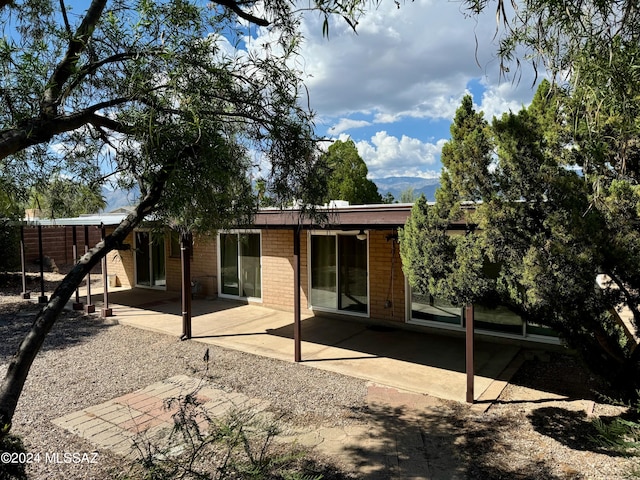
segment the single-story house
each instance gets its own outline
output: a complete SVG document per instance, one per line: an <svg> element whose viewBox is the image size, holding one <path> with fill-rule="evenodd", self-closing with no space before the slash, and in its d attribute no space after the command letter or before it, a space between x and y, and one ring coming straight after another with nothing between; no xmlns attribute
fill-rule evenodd
<svg viewBox="0 0 640 480"><path fill-rule="evenodd" d="M276 309L295 311L295 243L299 240L299 262L300 308L303 312L323 315L342 316L376 322L390 322L461 332L465 332L465 321L462 309L412 291L403 273L398 241L398 229L404 225L411 211L411 204L352 205L345 202L333 202L325 211L327 220L320 224L302 216L298 210L260 209L252 224L244 228L195 236L191 252L190 275L193 293L204 296L235 299ZM133 248L109 254L107 262L108 274L117 276L119 284L133 287L158 289L180 292L183 285L179 236L167 229L163 234L149 228L137 228L126 241ZM528 322L503 307L491 308L475 305L475 333L516 340L559 344L554 331ZM465 225L451 225L451 234L464 234Z"/></svg>
<svg viewBox="0 0 640 480"><path fill-rule="evenodd" d="M301 361L301 315L302 311L320 316L329 315L375 323L385 323L466 335L467 402L473 402L474 336L479 335L508 341L559 344L558 336L549 329L525 321L504 307L468 306L463 309L412 291L403 273L398 241L398 230L403 227L411 212L412 204L352 205L339 201L320 209L325 215L321 222L305 216L297 209L262 209L256 214L252 223L241 228L194 236L191 246L183 243L177 232L151 224L135 229L123 243L127 248L109 253L102 263L104 285L116 283L124 286L190 293L182 295L183 338L191 338L191 298L193 294L232 299L293 312L294 360ZM101 237L113 231L127 213L114 213L48 221L35 220L30 224L37 227L39 258L43 257L43 227L71 228L73 259L87 249L91 229L99 231ZM466 224L451 224L449 228L450 235L465 235ZM108 290L105 286L103 316L112 315L108 305ZM22 225L23 286L24 285L25 229ZM90 301L83 307L76 292L75 308L94 309ZM84 250L77 244L79 227L84 230ZM40 301L47 301L42 281Z"/></svg>

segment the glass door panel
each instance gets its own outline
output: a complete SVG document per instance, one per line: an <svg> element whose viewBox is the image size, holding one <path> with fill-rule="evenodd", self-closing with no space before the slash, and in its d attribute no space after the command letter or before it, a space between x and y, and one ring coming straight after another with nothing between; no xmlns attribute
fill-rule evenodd
<svg viewBox="0 0 640 480"><path fill-rule="evenodd" d="M136 248L135 252L136 270L136 284L143 286L151 286L151 266L150 259L151 255L150 248L150 237L149 232L143 231L139 231L135 233L135 244Z"/></svg>
<svg viewBox="0 0 640 480"><path fill-rule="evenodd" d="M363 313L367 312L368 299L367 284L367 241L359 240L354 236L350 235L338 235L339 264L340 266L338 282L340 292L338 309Z"/></svg>
<svg viewBox="0 0 640 480"><path fill-rule="evenodd" d="M243 297L248 297L261 298L261 277L260 254L260 234L242 234L239 239L240 241L240 263L242 294Z"/></svg>
<svg viewBox="0 0 640 480"><path fill-rule="evenodd" d="M238 234L220 234L221 279L221 292L224 294L239 296L239 280L238 257Z"/></svg>
<svg viewBox="0 0 640 480"><path fill-rule="evenodd" d="M136 276L136 285L143 286L153 287L166 285L165 252L165 244L163 235L153 235L148 231L135 231L135 254Z"/></svg>
<svg viewBox="0 0 640 480"><path fill-rule="evenodd" d="M336 309L337 305L336 270L336 243L335 236L331 235L311 235L311 304L314 306Z"/></svg>
<svg viewBox="0 0 640 480"><path fill-rule="evenodd" d="M151 240L151 270L150 274L152 280L153 286L166 286L165 253L165 243L163 235L154 235Z"/></svg>

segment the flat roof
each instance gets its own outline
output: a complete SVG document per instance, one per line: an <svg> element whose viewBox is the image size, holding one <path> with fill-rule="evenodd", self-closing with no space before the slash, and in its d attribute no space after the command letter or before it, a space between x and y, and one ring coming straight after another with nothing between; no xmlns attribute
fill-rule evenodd
<svg viewBox="0 0 640 480"><path fill-rule="evenodd" d="M23 221L23 225L28 226L114 226L120 224L127 216L127 214L121 213L103 213L105 214L86 215L82 215L78 217L68 218L46 219L39 219L37 218Z"/></svg>
<svg viewBox="0 0 640 480"><path fill-rule="evenodd" d="M372 229L385 229L396 228L404 225L411 212L413 204L399 204L357 205L327 207L318 207L315 211L317 215L310 216L299 209L280 209L272 208L262 209L257 212L251 225L253 228L276 229L300 227L305 229L316 228L351 230L363 228Z"/></svg>
<svg viewBox="0 0 640 480"><path fill-rule="evenodd" d="M284 209L274 208L265 208L258 210L250 224L244 225L245 228L269 229L322 229L349 230L372 229L384 230L393 229L404 226L411 213L413 203L400 203L396 204L346 205L319 206L314 209L315 215L309 215L313 210L297 208ZM43 219L27 220L21 224L27 226L115 226L119 224L128 216L125 212L88 215L83 215L73 218ZM466 224L462 222L454 222L448 228L452 230L460 230L466 228ZM473 208L470 204L462 208Z"/></svg>

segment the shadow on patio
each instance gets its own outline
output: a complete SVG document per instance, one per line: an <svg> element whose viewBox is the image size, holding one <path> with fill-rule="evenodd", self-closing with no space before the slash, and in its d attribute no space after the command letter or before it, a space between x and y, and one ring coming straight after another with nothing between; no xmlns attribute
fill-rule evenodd
<svg viewBox="0 0 640 480"><path fill-rule="evenodd" d="M377 384L451 400L464 401L466 387L464 338L405 330L401 328L381 327L360 321L303 315L302 328L302 358L305 365L369 380ZM195 299L193 303L192 327L193 339L206 344L211 344L287 361L293 361L294 350L292 313L221 299ZM182 323L180 297L177 293L140 289L130 289L109 293L109 299L114 315L119 323L180 337L182 331ZM519 347L475 340L475 399L479 398L504 371L517 354ZM485 393L482 399L490 402Z"/></svg>

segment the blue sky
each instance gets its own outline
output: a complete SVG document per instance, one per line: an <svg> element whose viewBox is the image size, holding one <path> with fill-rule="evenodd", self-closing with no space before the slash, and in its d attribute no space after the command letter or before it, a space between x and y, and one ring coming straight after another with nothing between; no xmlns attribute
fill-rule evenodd
<svg viewBox="0 0 640 480"><path fill-rule="evenodd" d="M332 139L352 138L369 169L369 177L373 179L395 176L438 178L441 170L440 154L443 144L450 138L449 128L456 110L465 94L472 93L477 110L483 111L488 120L509 110L516 111L529 104L534 94L533 70L524 66L516 82L500 77L497 49L495 12L489 11L478 19L465 14L463 2L451 0L401 0L399 9L394 1L382 0L376 8L372 7L358 22L357 34L337 16L331 19L328 38L323 36L322 17L316 12L307 12L301 23L301 29L304 39L300 48L300 56L292 66L300 70L309 92L308 103L316 114L316 134ZM250 28L239 48L260 49L262 36L269 40L270 32L263 28Z"/></svg>
<svg viewBox="0 0 640 480"><path fill-rule="evenodd" d="M308 15L301 25L305 39L301 49L302 59L298 67L303 70L310 97L310 104L317 116L317 133L335 139L352 138L368 166L371 179L401 175L427 177L438 177L441 169L440 156L442 145L449 137L449 126L464 94L471 93L477 109L484 111L487 120L510 110L516 111L530 103L534 93L532 69L523 68L518 82L500 78L495 39L496 27L495 12L489 12L478 20L464 15L462 3L444 0L415 0L401 3L400 9L392 1L384 1L360 19L356 35L346 23L335 18L332 22L328 39L322 36L321 18L316 15Z"/></svg>

